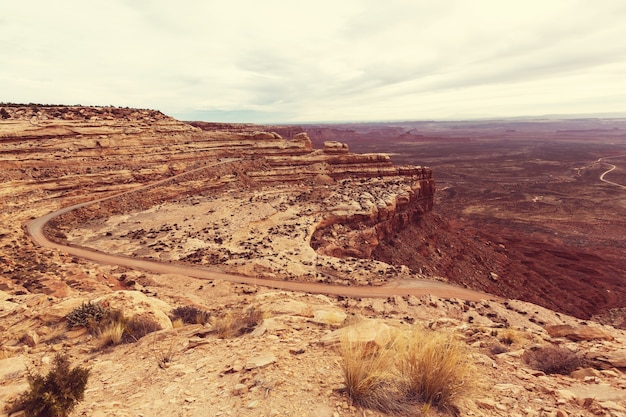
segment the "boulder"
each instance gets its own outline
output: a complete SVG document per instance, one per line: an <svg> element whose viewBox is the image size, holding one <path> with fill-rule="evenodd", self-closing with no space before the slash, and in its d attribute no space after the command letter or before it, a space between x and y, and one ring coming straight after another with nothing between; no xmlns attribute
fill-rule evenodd
<svg viewBox="0 0 626 417"><path fill-rule="evenodd" d="M113 309L120 309L126 317L130 318L139 315L146 315L151 318L164 329L172 329L172 324L168 314L172 308L165 302L155 298L147 296L141 292L137 291L117 291L99 298L93 301L102 303Z"/></svg>

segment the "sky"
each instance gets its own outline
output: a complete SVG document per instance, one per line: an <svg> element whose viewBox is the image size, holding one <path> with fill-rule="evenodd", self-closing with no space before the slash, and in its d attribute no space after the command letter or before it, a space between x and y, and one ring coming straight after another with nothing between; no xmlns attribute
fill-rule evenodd
<svg viewBox="0 0 626 417"><path fill-rule="evenodd" d="M156 109L182 120L269 123L292 123L346 121L449 120L527 116L626 113L626 2L622 0L275 0L89 0L0 0L0 102L58 104L109 105Z"/></svg>

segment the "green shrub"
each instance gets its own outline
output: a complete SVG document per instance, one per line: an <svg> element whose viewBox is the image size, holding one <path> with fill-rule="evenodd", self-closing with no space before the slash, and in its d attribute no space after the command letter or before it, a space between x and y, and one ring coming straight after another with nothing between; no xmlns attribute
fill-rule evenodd
<svg viewBox="0 0 626 417"><path fill-rule="evenodd" d="M90 370L79 366L70 369L69 357L59 354L53 360L53 367L46 376L39 375L29 371L28 380L30 390L24 393L9 412L24 411L26 417L67 417L79 402L83 400Z"/></svg>
<svg viewBox="0 0 626 417"><path fill-rule="evenodd" d="M65 317L67 322L68 328L79 327L86 327L90 332L94 333L98 328L99 324L105 320L110 315L110 309L101 303L96 303L89 302L81 304L81 306L74 309L68 314Z"/></svg>
<svg viewBox="0 0 626 417"><path fill-rule="evenodd" d="M193 324L205 324L209 322L210 316L209 312L198 308L194 306L182 306L174 309L170 314L170 318L173 322L177 319L181 319L184 323Z"/></svg>

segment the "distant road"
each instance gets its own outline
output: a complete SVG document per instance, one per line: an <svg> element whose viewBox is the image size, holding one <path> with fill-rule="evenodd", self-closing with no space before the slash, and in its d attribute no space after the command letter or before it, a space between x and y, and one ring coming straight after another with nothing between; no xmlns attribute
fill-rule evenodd
<svg viewBox="0 0 626 417"><path fill-rule="evenodd" d="M82 247L64 245L48 240L43 231L44 227L50 220L63 214L91 204L115 198L121 195L131 193L169 181L179 176L189 174L191 171L112 196L78 204L61 209L31 221L26 225L26 229L33 242L45 248L57 250L99 263L121 266L161 274L177 274L202 279L218 279L226 281L252 285L258 285L291 291L306 292L349 297L377 298L410 295L421 296L430 294L441 298L456 298L475 301L486 299L498 299L498 297L491 295L432 280L398 280L383 286L345 286L317 283L275 280L225 273L217 269L188 265L176 264L102 252Z"/></svg>
<svg viewBox="0 0 626 417"><path fill-rule="evenodd" d="M607 180L604 178L607 174L611 172L617 168L616 165L607 162L603 162L604 159L610 159L620 157L625 157L626 155L616 155L618 156L607 157L603 157L598 159L597 162L603 163L609 165L611 168L601 174L599 178L600 180L601 181L606 183L612 185L625 189L626 189L626 185L624 185Z"/></svg>

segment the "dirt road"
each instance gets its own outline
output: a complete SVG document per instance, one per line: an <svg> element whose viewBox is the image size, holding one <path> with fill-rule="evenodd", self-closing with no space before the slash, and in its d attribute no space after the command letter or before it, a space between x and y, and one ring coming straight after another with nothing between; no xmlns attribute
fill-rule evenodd
<svg viewBox="0 0 626 417"><path fill-rule="evenodd" d="M601 174L599 178L600 180L601 181L606 183L612 185L625 189L626 189L626 186L621 184L610 181L605 179L605 176L617 168L617 166L613 164L607 162L603 162L604 159L609 159L609 158L609 157L603 157L605 158L599 158L597 162L600 162L609 165L611 168ZM611 157L610 158L620 157L622 157L626 156L626 155L617 155L619 156Z"/></svg>
<svg viewBox="0 0 626 417"><path fill-rule="evenodd" d="M260 285L284 290L306 292L351 297L383 297L411 295L420 296L430 294L444 298L456 298L468 300L497 299L492 295L482 293L432 280L400 280L394 281L384 286L344 286L328 284L265 279L225 273L217 269L169 263L106 253L82 247L69 246L53 242L46 237L43 231L45 225L52 219L65 213L96 202L114 198L122 194L139 191L144 188L153 186L161 182L172 180L172 177L167 179L110 197L73 205L51 213L31 221L26 226L26 230L35 243L43 247L60 251L99 263L115 265L162 274L177 274L202 279L219 279L227 281L252 285Z"/></svg>

